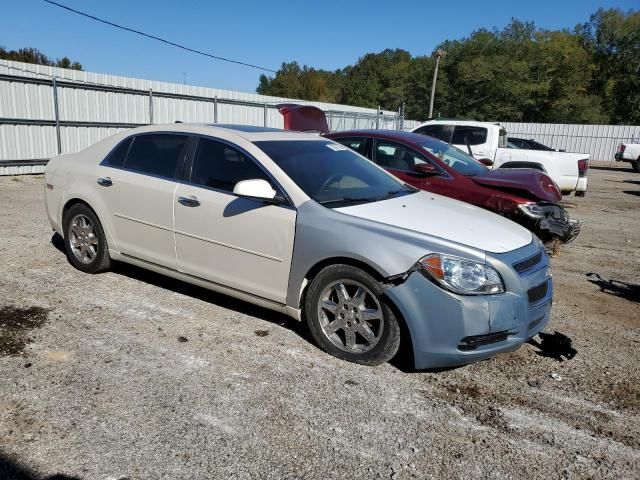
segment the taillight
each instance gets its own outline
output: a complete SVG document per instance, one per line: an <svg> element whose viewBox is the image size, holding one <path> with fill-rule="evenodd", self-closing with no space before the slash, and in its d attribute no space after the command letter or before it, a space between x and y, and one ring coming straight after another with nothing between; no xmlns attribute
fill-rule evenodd
<svg viewBox="0 0 640 480"><path fill-rule="evenodd" d="M579 160L578 163L579 177L583 177L586 176L589 164L588 159L582 159L584 160Z"/></svg>
<svg viewBox="0 0 640 480"><path fill-rule="evenodd" d="M618 148L618 152L620 153L624 153L625 149L626 149L626 145L624 144L620 144Z"/></svg>

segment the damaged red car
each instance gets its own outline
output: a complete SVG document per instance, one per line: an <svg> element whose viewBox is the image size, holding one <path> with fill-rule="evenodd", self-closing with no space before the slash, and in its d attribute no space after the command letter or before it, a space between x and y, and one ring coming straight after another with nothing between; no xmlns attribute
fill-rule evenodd
<svg viewBox="0 0 640 480"><path fill-rule="evenodd" d="M571 219L564 208L558 204L563 196L554 181L543 172L531 169L501 169L491 170L475 159L459 149L441 141L425 135L399 131L379 130L359 130L328 133L328 126L323 112L313 106L281 105L280 110L284 117L285 129L300 131L317 131L359 153L414 187L460 200L492 211L507 217L528 228L547 244L551 244L558 240L564 243L572 241L580 231L580 223Z"/></svg>

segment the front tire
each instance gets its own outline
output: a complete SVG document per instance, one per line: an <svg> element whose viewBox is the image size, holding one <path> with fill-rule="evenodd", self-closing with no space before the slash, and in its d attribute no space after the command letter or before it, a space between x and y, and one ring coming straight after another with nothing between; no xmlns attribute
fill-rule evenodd
<svg viewBox="0 0 640 480"><path fill-rule="evenodd" d="M111 265L106 238L101 225L96 215L85 203L75 203L63 214L63 226L65 250L69 261L75 268L87 273L99 273L109 270Z"/></svg>
<svg viewBox="0 0 640 480"><path fill-rule="evenodd" d="M394 313L383 300L383 289L373 277L359 268L340 264L326 267L311 282L305 301L305 319L313 338L322 349L335 357L355 363L372 366L379 365L393 358L397 352L400 344L400 327Z"/></svg>

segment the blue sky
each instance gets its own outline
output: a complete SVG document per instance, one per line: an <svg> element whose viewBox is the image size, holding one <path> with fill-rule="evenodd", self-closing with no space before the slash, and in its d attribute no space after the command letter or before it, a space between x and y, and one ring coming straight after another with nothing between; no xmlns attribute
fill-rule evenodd
<svg viewBox="0 0 640 480"><path fill-rule="evenodd" d="M363 54L390 48L403 48L415 55L430 54L436 44L444 40L464 37L477 28L503 27L512 17L534 22L540 27L549 29L572 28L576 23L585 21L600 7L638 8L638 0L598 1L589 0L471 1L357 1L285 2L276 0L216 2L212 1L58 0L70 7L198 49L275 69L283 62L293 60L319 68L334 69L354 63ZM85 70L181 83L184 77L189 84L254 92L261 71L209 59L93 21L38 0L7 0L2 7L0 46L12 49L29 46L38 48L52 58L67 56L82 63Z"/></svg>

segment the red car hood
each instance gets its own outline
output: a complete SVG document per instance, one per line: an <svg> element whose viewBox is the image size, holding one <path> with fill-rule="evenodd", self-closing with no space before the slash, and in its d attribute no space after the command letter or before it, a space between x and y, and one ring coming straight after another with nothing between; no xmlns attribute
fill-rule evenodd
<svg viewBox="0 0 640 480"><path fill-rule="evenodd" d="M508 190L513 193L526 193L538 199L538 201L557 202L562 199L562 194L553 180L543 172L532 169L498 169L489 171L480 175L469 177L475 182L481 185L495 188Z"/></svg>

